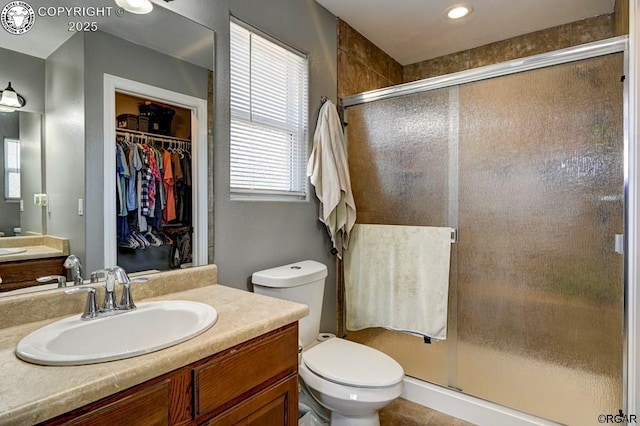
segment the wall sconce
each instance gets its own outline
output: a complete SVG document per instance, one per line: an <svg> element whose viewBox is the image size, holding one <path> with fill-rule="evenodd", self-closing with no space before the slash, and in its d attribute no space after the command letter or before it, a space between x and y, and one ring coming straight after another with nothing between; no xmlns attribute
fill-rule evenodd
<svg viewBox="0 0 640 426"><path fill-rule="evenodd" d="M20 95L15 92L11 85L11 82L9 82L7 88L3 91L1 91L0 104L0 111L5 112L12 112L18 108L22 108L26 104L26 100Z"/></svg>
<svg viewBox="0 0 640 426"><path fill-rule="evenodd" d="M115 0L116 4L128 12L136 14L146 14L151 12L153 8L153 4L148 0Z"/></svg>

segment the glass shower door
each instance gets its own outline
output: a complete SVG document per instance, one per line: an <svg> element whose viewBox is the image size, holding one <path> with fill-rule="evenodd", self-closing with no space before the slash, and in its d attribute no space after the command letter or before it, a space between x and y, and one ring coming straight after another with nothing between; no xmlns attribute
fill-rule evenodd
<svg viewBox="0 0 640 426"><path fill-rule="evenodd" d="M559 422L570 424L597 424L598 413L616 413L622 407L623 329L623 256L615 252L615 234L623 234L623 115L622 54L616 54L463 85L459 87L459 221L457 304L457 386L466 393Z"/></svg>
<svg viewBox="0 0 640 426"><path fill-rule="evenodd" d="M348 107L348 145L351 182L358 215L356 222L366 224L382 224L416 226L455 226L456 173L456 150L457 88L452 87ZM408 375L446 386L451 384L456 362L451 362L455 349L456 314L455 305L455 268L452 267L449 296L448 339L428 345L421 338L380 328L348 332L348 339L374 347L390 355L400 363ZM455 265L455 250L451 260Z"/></svg>

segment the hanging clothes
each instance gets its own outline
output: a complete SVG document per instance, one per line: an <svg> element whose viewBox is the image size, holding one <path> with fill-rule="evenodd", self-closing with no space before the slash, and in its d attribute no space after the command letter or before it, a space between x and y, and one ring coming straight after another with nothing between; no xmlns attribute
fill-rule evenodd
<svg viewBox="0 0 640 426"><path fill-rule="evenodd" d="M129 167L126 161L126 157L122 147L118 144L116 144L116 170L117 168L116 181L118 216L127 216L128 213L127 208L126 181L130 176Z"/></svg>
<svg viewBox="0 0 640 426"><path fill-rule="evenodd" d="M141 169L143 164L136 144L130 144L128 147L128 156L127 156L130 169L130 175L127 181L127 186L126 190L127 194L127 207L128 211L132 211L136 210L138 205L137 194L137 176Z"/></svg>
<svg viewBox="0 0 640 426"><path fill-rule="evenodd" d="M155 155L149 146L145 144L140 144L139 147L144 152L142 173L143 177L142 182L142 204L141 206L142 214L149 217L154 217L155 209L155 203L157 192L156 182L160 180L160 173Z"/></svg>
<svg viewBox="0 0 640 426"><path fill-rule="evenodd" d="M174 186L175 183L174 178L172 162L172 154L166 150L162 154L165 167L163 178L163 182L166 194L166 203L165 208L163 211L163 222L167 223L176 219L176 208Z"/></svg>
<svg viewBox="0 0 640 426"><path fill-rule="evenodd" d="M190 225L192 221L192 189L191 166L191 157L189 153L185 153L181 159L181 165L183 170L184 184L182 188L182 193L180 194L181 200L181 208L179 218L182 223Z"/></svg>
<svg viewBox="0 0 640 426"><path fill-rule="evenodd" d="M171 149L165 149L159 144L165 144L166 140L130 133L121 132L117 134L116 147L116 168L115 172L117 204L117 236L121 253L134 254L138 248L147 251L149 257L157 256L154 247L170 245L172 258L167 259L167 264L177 267L192 261L191 235L192 229L188 226L191 222L191 155L183 142L179 142L179 147L173 148L174 141L170 141Z"/></svg>

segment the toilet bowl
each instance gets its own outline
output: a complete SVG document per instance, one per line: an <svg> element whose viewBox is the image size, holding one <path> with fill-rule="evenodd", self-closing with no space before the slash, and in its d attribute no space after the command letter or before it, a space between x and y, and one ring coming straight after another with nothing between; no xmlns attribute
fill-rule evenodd
<svg viewBox="0 0 640 426"><path fill-rule="evenodd" d="M318 344L307 350L303 351L299 368L299 375L312 397L331 412L331 425L336 426L379 426L378 410L402 395L404 374L402 367L394 360L381 352L366 346L339 338L334 338Z"/></svg>
<svg viewBox="0 0 640 426"><path fill-rule="evenodd" d="M316 402L331 411L331 425L336 426L379 426L378 410L402 395L404 374L402 367L393 359L380 351L357 343L338 338L318 339L325 278L327 274L326 265L309 260L257 272L252 275L255 293L306 304L309 308L309 315L299 321L299 335L300 343L303 348L299 364L299 373L302 386Z"/></svg>

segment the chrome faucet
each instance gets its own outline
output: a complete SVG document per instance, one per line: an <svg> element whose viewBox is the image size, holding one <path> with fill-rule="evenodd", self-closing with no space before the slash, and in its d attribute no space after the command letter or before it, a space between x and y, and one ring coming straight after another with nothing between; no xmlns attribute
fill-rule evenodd
<svg viewBox="0 0 640 426"><path fill-rule="evenodd" d="M66 287L66 277L59 275L51 275L49 276L45 276L37 278L36 279L37 282L41 283L45 283L56 280L58 284L57 288L62 288Z"/></svg>
<svg viewBox="0 0 640 426"><path fill-rule="evenodd" d="M144 282L148 281L148 278L141 277L132 279L130 279L125 270L122 267L116 266L112 269L115 272L117 280L121 284L123 288L121 298L117 309L126 310L131 310L136 308L131 294L130 285L133 283L137 283Z"/></svg>
<svg viewBox="0 0 640 426"><path fill-rule="evenodd" d="M82 270L82 266L80 260L77 256L72 254L68 256L65 260L63 265L67 270L71 270L71 280L76 287L83 284Z"/></svg>
<svg viewBox="0 0 640 426"><path fill-rule="evenodd" d="M131 293L130 284L138 282L146 282L148 278L140 278L130 279L126 272L123 268L117 266L112 268L98 270L91 273L91 281L93 282L102 276L106 276L105 287L105 297L101 308L98 308L96 300L95 289L91 287L81 287L65 290L65 294L75 294L81 292L88 292L88 296L84 312L80 318L86 320L119 314L136 309ZM117 280L123 287L120 303L116 303L116 294L115 289Z"/></svg>
<svg viewBox="0 0 640 426"><path fill-rule="evenodd" d="M117 310L118 308L116 301L115 292L115 288L116 274L114 268L107 271L107 276L105 284L105 296L103 304L100 312L111 312Z"/></svg>

